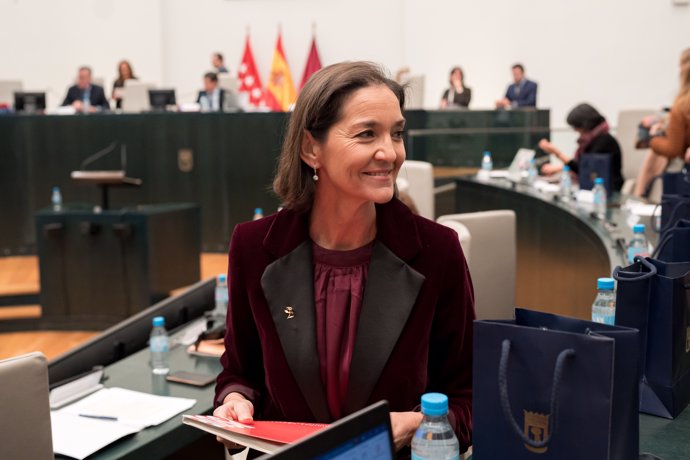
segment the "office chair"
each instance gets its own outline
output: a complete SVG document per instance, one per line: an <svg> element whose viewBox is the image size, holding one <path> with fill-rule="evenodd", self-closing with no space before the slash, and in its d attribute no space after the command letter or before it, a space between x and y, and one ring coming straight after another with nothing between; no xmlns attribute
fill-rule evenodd
<svg viewBox="0 0 690 460"><path fill-rule="evenodd" d="M459 222L467 228L471 236L471 259L467 260L473 283L475 296L475 307L477 319L512 319L515 303L516 251L516 216L513 210L498 210L471 213L447 215L439 217L438 222L444 224L449 221Z"/></svg>

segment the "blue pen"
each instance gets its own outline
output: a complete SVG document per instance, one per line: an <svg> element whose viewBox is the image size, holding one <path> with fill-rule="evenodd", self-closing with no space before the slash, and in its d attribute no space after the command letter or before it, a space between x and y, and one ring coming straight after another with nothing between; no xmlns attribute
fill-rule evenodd
<svg viewBox="0 0 690 460"><path fill-rule="evenodd" d="M111 416L98 415L86 414L77 414L81 417L97 419L102 420L117 421L118 419L117 417Z"/></svg>

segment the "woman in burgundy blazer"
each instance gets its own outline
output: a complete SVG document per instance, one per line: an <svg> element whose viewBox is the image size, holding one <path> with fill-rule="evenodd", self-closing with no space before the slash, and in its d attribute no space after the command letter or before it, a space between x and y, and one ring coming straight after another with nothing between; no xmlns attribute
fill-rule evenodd
<svg viewBox="0 0 690 460"><path fill-rule="evenodd" d="M472 283L457 235L451 230L414 214L393 195L395 177L405 156L401 130L404 90L370 63L336 63L319 71L303 89L290 121L274 187L286 204L286 209L260 220L238 225L233 233L229 259L230 299L222 371L217 380L215 414L240 420L262 419L331 423L333 417L320 358L318 309L315 305L315 274L313 254L315 246L345 251L369 244L373 247L365 277L355 337L351 349L347 391L341 402L344 416L384 398L389 401L396 448L408 445L422 418L417 411L421 394L434 390L449 396L449 418L464 452L471 443L472 325L474 314ZM357 203L353 216L345 212L352 203Z"/></svg>

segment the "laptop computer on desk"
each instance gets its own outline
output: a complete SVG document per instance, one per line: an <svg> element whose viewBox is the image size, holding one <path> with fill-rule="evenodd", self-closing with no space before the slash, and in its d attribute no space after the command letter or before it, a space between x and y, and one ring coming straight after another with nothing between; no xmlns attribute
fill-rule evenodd
<svg viewBox="0 0 690 460"><path fill-rule="evenodd" d="M535 157L535 150L523 148L520 148L515 155L508 169L506 170L495 170L491 172L490 177L493 178L503 178L513 182L520 182L522 179L522 172L528 170L530 161Z"/></svg>
<svg viewBox="0 0 690 460"><path fill-rule="evenodd" d="M271 454L262 456L259 460L304 460L351 459L388 460L394 459L394 451L390 421L389 409L386 401L381 401L352 414L334 423L327 428L297 443L286 446Z"/></svg>

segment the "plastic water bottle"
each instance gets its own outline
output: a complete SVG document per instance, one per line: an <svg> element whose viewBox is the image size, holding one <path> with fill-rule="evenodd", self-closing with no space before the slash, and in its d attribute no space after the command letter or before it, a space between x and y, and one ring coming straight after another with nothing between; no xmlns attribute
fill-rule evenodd
<svg viewBox="0 0 690 460"><path fill-rule="evenodd" d="M424 417L412 440L412 460L459 460L459 442L448 421L448 399L446 395L439 393L427 393L421 397L421 406Z"/></svg>
<svg viewBox="0 0 690 460"><path fill-rule="evenodd" d="M607 192L605 188L603 178L597 177L594 182L593 193L593 200L594 212L597 217L602 220L605 220L606 216L607 202Z"/></svg>
<svg viewBox="0 0 690 460"><path fill-rule="evenodd" d="M493 164L491 154L489 151L484 151L481 163L481 169L476 177L481 180L489 180L491 172L493 168Z"/></svg>
<svg viewBox="0 0 690 460"><path fill-rule="evenodd" d="M85 115L86 114L90 113L91 109L91 105L90 96L91 88L89 88L85 90L84 95L82 102L82 111Z"/></svg>
<svg viewBox="0 0 690 460"><path fill-rule="evenodd" d="M221 274L216 278L215 297L215 308L212 315L219 317L223 317L227 316L228 300L228 293L227 278L225 274Z"/></svg>
<svg viewBox="0 0 690 460"><path fill-rule="evenodd" d="M60 211L62 208L62 197L61 192L59 187L55 186L52 189L51 201L53 210L56 211Z"/></svg>
<svg viewBox="0 0 690 460"><path fill-rule="evenodd" d="M570 201L572 193L572 182L570 174L570 168L568 165L564 165L561 175L560 182L560 197L562 201L566 202Z"/></svg>
<svg viewBox="0 0 690 460"><path fill-rule="evenodd" d="M264 216L263 209L261 208L255 208L254 213L253 220L257 220L263 218Z"/></svg>
<svg viewBox="0 0 690 460"><path fill-rule="evenodd" d="M153 328L150 337L150 348L152 372L155 374L163 375L169 372L168 358L170 345L169 344L169 337L166 329L165 328L165 318L161 316L153 317Z"/></svg>
<svg viewBox="0 0 690 460"><path fill-rule="evenodd" d="M527 178L528 184L532 185L535 183L538 176L538 172L534 158L531 158L529 164L527 174Z"/></svg>
<svg viewBox="0 0 690 460"><path fill-rule="evenodd" d="M599 278L597 282L598 293L592 306L592 321L594 322L612 325L615 325L615 319L616 299L614 287L615 287L615 282L613 278Z"/></svg>
<svg viewBox="0 0 690 460"><path fill-rule="evenodd" d="M633 237L627 247L627 256L628 262L632 264L634 261L635 256L649 256L649 249L647 240L645 234L645 224L636 224L633 228Z"/></svg>

